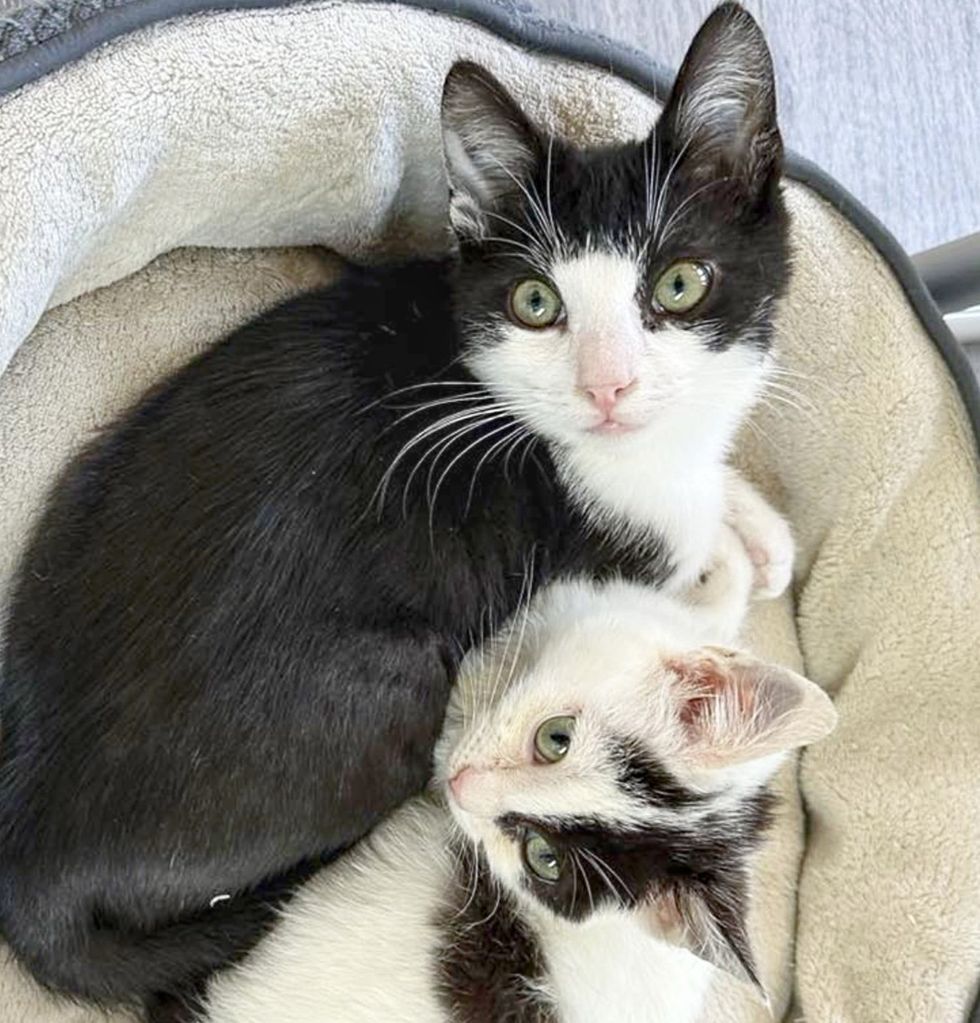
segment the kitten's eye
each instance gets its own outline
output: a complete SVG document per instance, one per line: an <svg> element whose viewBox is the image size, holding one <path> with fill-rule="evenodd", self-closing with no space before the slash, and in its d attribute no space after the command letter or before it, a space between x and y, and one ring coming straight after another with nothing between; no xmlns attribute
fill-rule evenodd
<svg viewBox="0 0 980 1023"><path fill-rule="evenodd" d="M709 292L712 282L712 272L710 266L702 262L691 260L680 260L671 265L658 279L654 287L653 298L659 309L667 313L678 314L689 312L703 300Z"/></svg>
<svg viewBox="0 0 980 1023"><path fill-rule="evenodd" d="M554 883L559 880L562 869L562 859L560 855L546 838L538 832L533 830L528 830L525 835L523 843L523 854L526 865L539 879L547 883Z"/></svg>
<svg viewBox="0 0 980 1023"><path fill-rule="evenodd" d="M530 278L518 282L511 291L509 301L509 310L512 317L521 325L536 329L548 327L557 321L562 312L562 302L557 292L550 286L541 280Z"/></svg>
<svg viewBox="0 0 980 1023"><path fill-rule="evenodd" d="M575 726L575 718L571 716L559 716L547 720L539 726L535 734L534 744L536 757L545 762L552 763L559 761L566 755L570 747Z"/></svg>

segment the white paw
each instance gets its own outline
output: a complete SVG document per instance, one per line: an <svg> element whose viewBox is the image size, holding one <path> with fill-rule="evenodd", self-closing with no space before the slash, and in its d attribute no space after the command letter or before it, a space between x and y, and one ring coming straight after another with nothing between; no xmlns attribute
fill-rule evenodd
<svg viewBox="0 0 980 1023"><path fill-rule="evenodd" d="M691 586L687 594L689 602L703 606L717 606L747 598L750 589L753 572L744 544L738 534L729 525L722 525L714 553L695 584Z"/></svg>
<svg viewBox="0 0 980 1023"><path fill-rule="evenodd" d="M731 642L737 636L746 613L752 586L753 568L741 539L730 526L723 524L720 530L716 548L711 559L696 583L689 587L684 595L685 602L698 612L700 620L707 626L713 642Z"/></svg>
<svg viewBox="0 0 980 1023"><path fill-rule="evenodd" d="M727 520L741 539L753 567L753 594L756 599L767 599L779 596L789 586L792 576L795 551L795 545L788 522L766 502L749 484L739 479L738 486L732 490Z"/></svg>

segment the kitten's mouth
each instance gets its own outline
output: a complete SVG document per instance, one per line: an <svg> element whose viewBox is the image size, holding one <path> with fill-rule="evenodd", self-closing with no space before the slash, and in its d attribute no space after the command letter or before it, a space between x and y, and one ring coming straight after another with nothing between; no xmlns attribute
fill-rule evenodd
<svg viewBox="0 0 980 1023"><path fill-rule="evenodd" d="M620 434L632 432L638 429L638 425L626 423L616 420L606 419L588 428L587 432L591 433L607 435L608 434Z"/></svg>

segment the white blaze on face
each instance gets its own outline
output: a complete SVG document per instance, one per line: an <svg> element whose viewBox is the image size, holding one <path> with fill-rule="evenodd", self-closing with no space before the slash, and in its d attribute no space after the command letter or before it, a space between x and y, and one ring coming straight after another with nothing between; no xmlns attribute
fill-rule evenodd
<svg viewBox="0 0 980 1023"><path fill-rule="evenodd" d="M627 396L621 393L635 386L646 344L645 332L635 298L638 282L637 266L631 258L615 253L590 252L576 258L557 262L552 269L552 278L565 303L566 317L565 329L570 336L575 366L575 386L586 408L594 410L599 421L604 417L597 405L597 396L618 390L617 405Z"/></svg>

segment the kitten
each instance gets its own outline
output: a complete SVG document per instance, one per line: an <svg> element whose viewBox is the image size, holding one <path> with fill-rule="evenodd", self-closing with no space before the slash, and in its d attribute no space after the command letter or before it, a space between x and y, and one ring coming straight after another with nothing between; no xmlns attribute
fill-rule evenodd
<svg viewBox="0 0 980 1023"><path fill-rule="evenodd" d="M711 644L731 641L747 600L752 565L729 531L714 572L689 602L625 582L563 581L542 590L501 636L465 659L436 754L436 793L410 801L339 862L321 872L300 890L275 928L241 965L212 979L200 1023L400 1023L596 1023L601 1020L683 1023L696 1020L716 965L759 984L746 931L747 867L770 818L771 799L764 785L787 751L822 737L832 729L836 713L822 690L787 670Z"/></svg>
<svg viewBox="0 0 980 1023"><path fill-rule="evenodd" d="M53 989L109 1003L178 990L249 947L272 916L271 903L424 786L460 654L476 641L486 620L504 621L517 607L528 565L532 590L558 576L618 576L678 590L699 576L727 513L755 551L762 582L776 592L788 582L793 543L765 502L723 465L732 436L764 382L772 332L771 310L788 277L788 258L771 65L762 35L748 14L730 5L712 16L696 38L654 134L641 142L587 151L543 135L489 75L472 65L457 65L446 80L442 117L457 254L443 261L351 270L332 288L297 297L240 329L147 395L69 466L56 485L22 561L10 609L0 703L0 932L33 976Z"/></svg>

